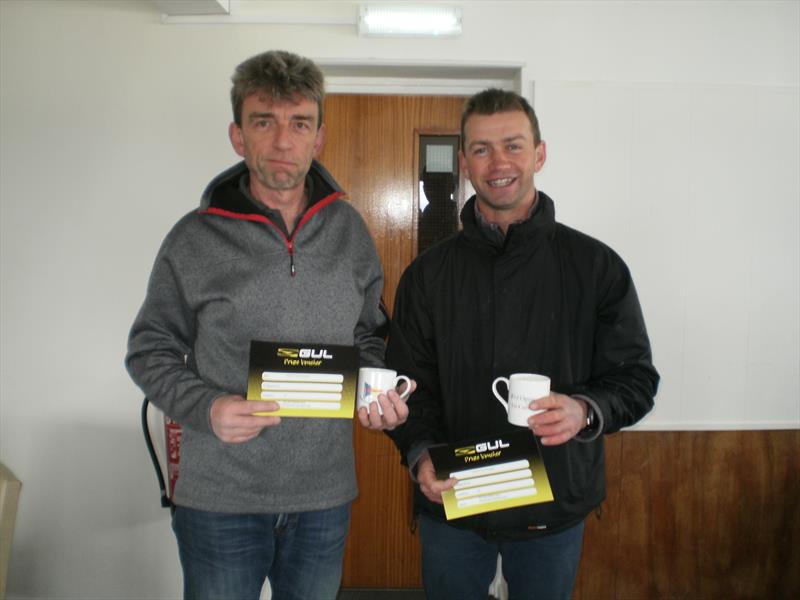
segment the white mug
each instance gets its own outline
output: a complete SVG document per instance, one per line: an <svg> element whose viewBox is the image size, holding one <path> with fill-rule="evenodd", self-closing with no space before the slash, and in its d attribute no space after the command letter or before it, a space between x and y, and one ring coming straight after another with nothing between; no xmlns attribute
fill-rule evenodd
<svg viewBox="0 0 800 600"><path fill-rule="evenodd" d="M550 378L545 376L529 373L514 373L509 378L501 377L496 378L492 385L492 390L495 396L506 410L509 423L528 428L528 418L544 410L530 410L529 405L533 400L548 396L550 392ZM501 381L505 383L509 391L509 398L508 402L500 395L497 389L497 384Z"/></svg>
<svg viewBox="0 0 800 600"><path fill-rule="evenodd" d="M388 369L369 367L361 367L359 373L357 395L357 408L365 407L369 410L370 403L375 402L379 413L382 415L382 409L378 401L378 394L385 394L390 390L395 390L401 381L405 381L406 386L399 398L404 399L409 395L411 387L409 378L403 375L397 375L396 371Z"/></svg>

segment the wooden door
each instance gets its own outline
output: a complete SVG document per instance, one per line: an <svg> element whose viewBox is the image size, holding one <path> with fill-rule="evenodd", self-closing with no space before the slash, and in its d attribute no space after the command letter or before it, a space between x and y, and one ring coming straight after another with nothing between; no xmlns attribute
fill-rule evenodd
<svg viewBox="0 0 800 600"><path fill-rule="evenodd" d="M384 301L391 312L399 278L416 253L418 163L417 154L419 134L457 134L464 97L344 95L331 95L326 98L324 119L327 130L326 146L320 159L348 194L348 199L364 218L375 240L385 273ZM356 426L354 436L357 474L360 494L353 506L352 525L346 548L342 587L361 588L421 588L419 547L416 533L411 532L411 511L412 485L406 469L399 463L399 454L387 436Z"/></svg>

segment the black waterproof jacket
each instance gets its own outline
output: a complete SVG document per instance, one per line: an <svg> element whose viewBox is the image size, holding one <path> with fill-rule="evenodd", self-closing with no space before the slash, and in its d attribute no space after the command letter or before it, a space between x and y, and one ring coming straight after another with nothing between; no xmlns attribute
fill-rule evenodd
<svg viewBox="0 0 800 600"><path fill-rule="evenodd" d="M406 424L389 433L407 465L408 451L427 445L453 442L509 430L505 411L490 391L494 378L518 372L540 373L551 377L551 390L568 395L582 394L593 400L603 416L603 433L608 434L639 421L652 407L659 377L652 364L650 346L639 303L629 271L619 256L605 244L555 221L554 201L540 191L533 216L524 222L509 227L504 243L492 242L476 219L473 196L462 210L463 230L420 255L405 271L398 286L386 363L419 383L409 400L410 414ZM588 443L575 439L559 446L541 447L555 501L453 520L450 524L473 529L488 539L518 539L561 530L579 522L605 498L603 435ZM444 518L443 507L429 502L416 487L415 509Z"/></svg>

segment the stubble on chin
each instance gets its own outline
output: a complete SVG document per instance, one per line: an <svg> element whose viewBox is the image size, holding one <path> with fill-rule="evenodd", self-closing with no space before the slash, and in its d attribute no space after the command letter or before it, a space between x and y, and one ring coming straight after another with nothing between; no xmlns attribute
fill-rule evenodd
<svg viewBox="0 0 800 600"><path fill-rule="evenodd" d="M257 179L264 188L279 191L283 191L292 189L304 182L305 178L304 174L286 172L287 171L274 172L270 172L260 167L256 172Z"/></svg>

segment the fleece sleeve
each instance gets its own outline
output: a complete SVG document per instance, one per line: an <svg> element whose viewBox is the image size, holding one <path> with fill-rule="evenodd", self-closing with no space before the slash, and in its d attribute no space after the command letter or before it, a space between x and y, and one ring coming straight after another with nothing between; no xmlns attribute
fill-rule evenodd
<svg viewBox="0 0 800 600"><path fill-rule="evenodd" d="M352 229L357 240L357 256L361 257L356 274L357 281L362 287L364 300L359 318L354 331L354 345L359 349L359 361L361 366L385 367L385 338L388 319L381 298L384 282L383 272L379 256L368 230L362 219L356 215Z"/></svg>
<svg viewBox="0 0 800 600"><path fill-rule="evenodd" d="M211 403L215 398L227 392L208 385L193 371L191 354L195 335L195 315L187 305L175 267L169 259L169 237L162 246L151 274L144 302L131 328L125 364L132 378L152 403L164 411L166 415L180 423L199 431L211 432L209 417Z"/></svg>

